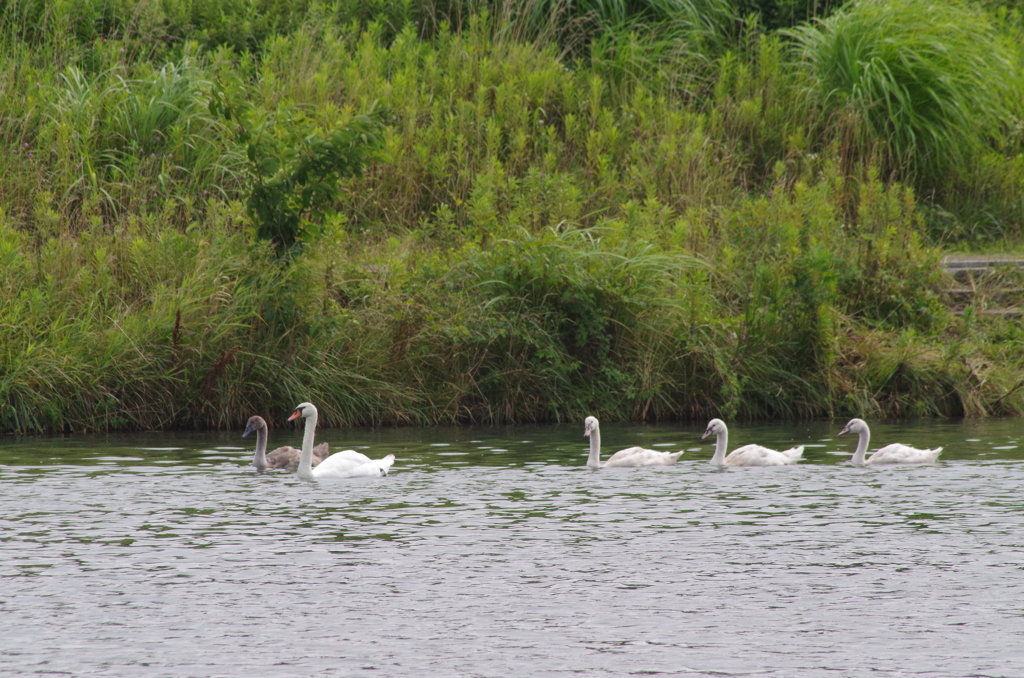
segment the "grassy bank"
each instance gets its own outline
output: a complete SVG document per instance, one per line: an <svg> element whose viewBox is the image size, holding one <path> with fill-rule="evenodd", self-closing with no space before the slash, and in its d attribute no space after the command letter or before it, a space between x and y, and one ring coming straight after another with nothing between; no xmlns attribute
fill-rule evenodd
<svg viewBox="0 0 1024 678"><path fill-rule="evenodd" d="M955 318L942 302L941 249L1023 237L1020 55L1012 48L1017 15L990 4L954 4L939 12L917 2L825 6L817 24L770 12L765 26L726 3L638 3L617 14L529 15L501 5L409 3L401 11L298 2L76 2L2 3L0 134L0 431L25 431L237 426L254 413L279 422L297 401L314 400L329 425L578 420L589 414L614 419L1021 414L1024 410L1024 346L1018 322L970 313ZM274 188L267 212L253 209L258 186ZM268 236L268 215L278 214L291 237ZM862 57L845 63L843 43L855 38ZM380 116L352 128L354 117L376 110ZM934 46L954 48L960 59L942 59Z"/></svg>

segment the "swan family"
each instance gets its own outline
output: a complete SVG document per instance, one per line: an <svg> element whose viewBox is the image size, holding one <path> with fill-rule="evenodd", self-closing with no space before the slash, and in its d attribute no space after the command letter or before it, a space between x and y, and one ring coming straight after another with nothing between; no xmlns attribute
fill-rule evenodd
<svg viewBox="0 0 1024 678"><path fill-rule="evenodd" d="M344 478L364 476L386 476L395 459L394 455L390 454L381 459L374 460L354 450L346 450L330 454L327 442L314 446L315 429L318 421L318 410L312 403L305 402L297 406L288 420L304 419L304 432L301 450L289 446L281 447L268 454L266 450L267 444L267 423L261 416L251 416L242 437L256 431L257 441L253 465L260 472L270 469L283 469L296 472L300 479L313 480L325 478Z"/></svg>
<svg viewBox="0 0 1024 678"><path fill-rule="evenodd" d="M366 476L385 477L395 461L395 454L389 454L380 459L372 459L361 453L349 449L329 455L326 442L314 447L315 431L318 419L318 409L308 401L297 406L288 420L304 419L304 430L301 450L286 445L267 454L267 423L262 417L254 416L248 420L243 437L255 431L257 440L253 466L261 472L267 469L284 469L295 471L300 479L311 480ZM701 439L716 436L715 451L709 464L716 467L753 467L794 465L802 459L804 445L780 451L755 444L747 444L728 452L728 428L722 419L715 418L709 422ZM837 434L856 433L860 437L850 463L856 466L934 463L943 448L920 449L898 443L889 444L865 458L870 439L870 428L862 419L854 418ZM675 463L683 453L652 450L637 446L621 449L602 462L600 458L601 438L599 420L589 415L585 420L584 434L589 440L590 447L587 468L667 466Z"/></svg>
<svg viewBox="0 0 1024 678"><path fill-rule="evenodd" d="M804 449L803 445L780 451L755 444L744 445L727 453L728 443L728 428L722 419L715 418L710 421L702 437L716 436L716 448L709 465L720 467L744 467L794 465L801 460ZM870 435L869 427L862 419L852 419L838 435L850 432L859 433L858 447L851 460L854 466L889 464L913 464L934 462L942 451L941 447L929 450L923 450L897 443L883 447L866 460L864 458ZM682 454L657 451L638 447L630 447L617 452L604 462L600 462L600 431L598 419L591 416L586 418L584 436L590 439L590 452L587 463L590 468L660 466L673 464Z"/></svg>
<svg viewBox="0 0 1024 678"><path fill-rule="evenodd" d="M255 430L257 443L252 465L259 471L263 471L267 469L284 469L292 472L296 472L299 462L300 450L290 446L279 447L269 453L266 452L268 435L266 422L261 416L252 416L248 421L242 437L246 437ZM322 443L313 448L313 454L312 465L315 466L329 455L329 447L327 443Z"/></svg>

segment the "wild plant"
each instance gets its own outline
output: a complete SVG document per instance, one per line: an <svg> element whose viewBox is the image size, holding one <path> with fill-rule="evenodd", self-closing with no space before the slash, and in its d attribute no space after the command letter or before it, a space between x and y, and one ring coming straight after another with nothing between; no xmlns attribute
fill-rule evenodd
<svg viewBox="0 0 1024 678"><path fill-rule="evenodd" d="M881 176L894 175L921 188L936 187L970 164L1003 133L1005 123L1021 113L1015 53L984 12L966 2L931 3L920 0L905 2L869 0L846 5L828 18L790 30L796 49L794 65L807 75L807 96L821 111L824 136L841 139L846 168L859 162L877 163Z"/></svg>
<svg viewBox="0 0 1024 678"><path fill-rule="evenodd" d="M1024 351L1011 323L976 314L952 319L940 302L937 258L926 235L991 234L1012 224L1020 169L1013 123L959 169L975 183L953 184L955 200L979 207L972 222L883 171L890 129L876 140L843 116L875 115L817 95L813 68L795 70L783 42L759 21L740 21L722 4L679 5L676 26L651 3L474 3L287 4L293 15L265 11L271 4L181 0L136 7L77 3L114 14L62 43L30 28L25 12L3 25L0 112L0 226L0 399L3 430L67 430L232 425L254 412L273 418L275 403L314 399L327 423L358 424L567 420L593 413L612 418L796 417L859 413L1003 413L1024 411ZM360 135L346 124L379 99L391 113ZM75 2L21 7L66 18ZM263 185L265 214L245 204ZM273 242L294 247L282 262ZM425 12L454 20L426 25ZM529 17L544 6L563 14Z"/></svg>
<svg viewBox="0 0 1024 678"><path fill-rule="evenodd" d="M407 289L419 290L416 314L403 314L410 323L402 351L416 371L425 375L419 382L445 384L455 389L448 393L448 416L458 419L497 421L565 419L595 407L627 412L635 409L633 376L627 366L639 358L632 352L643 344L636 339L659 310L675 315L673 302L664 295L675 287L674 275L697 261L663 256L639 243L605 241L603 230L545 230L535 235L522 230L515 239L501 239L484 248L466 248L458 265L444 269L420 264L422 273L414 277ZM443 320L435 300L448 299L439 308L459 308L456 316Z"/></svg>
<svg viewBox="0 0 1024 678"><path fill-rule="evenodd" d="M323 232L321 225L337 200L341 179L349 177L361 177L366 163L382 159L380 150L383 145L382 127L388 111L377 106L366 115L355 116L346 123L321 133L300 113L294 112L282 121L272 118L253 130L246 130L244 137L249 140L248 153L255 180L248 198L247 207L256 228L257 236L272 243L282 255L295 255L295 246L304 241L316 240Z"/></svg>

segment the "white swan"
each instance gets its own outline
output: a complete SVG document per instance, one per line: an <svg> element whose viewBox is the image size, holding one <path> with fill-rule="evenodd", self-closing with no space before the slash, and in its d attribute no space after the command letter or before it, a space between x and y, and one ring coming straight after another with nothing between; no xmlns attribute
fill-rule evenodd
<svg viewBox="0 0 1024 678"><path fill-rule="evenodd" d="M317 409L311 403L302 403L296 407L288 421L301 417L306 419L301 452L297 472L299 477L305 480L325 478L343 478L359 476L386 476L395 459L394 455L390 454L380 460L372 460L365 455L351 450L346 450L330 455L314 468L312 464L314 434L318 417Z"/></svg>
<svg viewBox="0 0 1024 678"><path fill-rule="evenodd" d="M710 421L705 432L702 436L702 440L713 434L717 436L715 453L710 462L714 466L770 466L795 464L801 459L804 448L802 445L783 451L778 451L754 444L745 445L734 450L726 455L728 440L728 430L726 424L721 420L716 418Z"/></svg>
<svg viewBox="0 0 1024 678"><path fill-rule="evenodd" d="M836 435L842 435L846 433L857 433L859 438L856 450L851 460L854 466L860 466L882 464L905 464L932 463L936 461L943 448L941 446L933 449L920 449L897 443L891 444L881 448L865 460L865 455L870 439L870 431L867 423L860 419L854 418Z"/></svg>
<svg viewBox="0 0 1024 678"><path fill-rule="evenodd" d="M591 415L585 419L585 437L590 437L590 451L587 466L592 468L611 467L634 467L664 465L673 464L684 452L672 453L652 450L639 447L632 447L618 451L605 462L600 462L600 432L598 420Z"/></svg>
<svg viewBox="0 0 1024 678"><path fill-rule="evenodd" d="M266 452L268 433L268 427L264 419L259 416L252 416L248 421L243 436L244 438L255 430L257 439L253 465L259 472L268 469L284 469L294 472L298 466L300 450L290 446L279 447L269 453ZM313 448L312 466L316 466L329 455L329 447L327 443L322 443Z"/></svg>

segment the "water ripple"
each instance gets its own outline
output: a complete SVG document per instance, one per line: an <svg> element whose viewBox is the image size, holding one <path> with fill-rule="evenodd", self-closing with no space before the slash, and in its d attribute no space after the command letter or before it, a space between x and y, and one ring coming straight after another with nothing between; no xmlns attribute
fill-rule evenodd
<svg viewBox="0 0 1024 678"><path fill-rule="evenodd" d="M667 468L587 470L579 427L457 431L345 432L349 446L402 449L392 476L314 484L285 473L258 475L246 467L247 451L227 449L235 441L180 438L167 446L116 439L92 447L75 438L73 449L0 451L0 516L0 669L5 675L230 676L341 675L374 669L385 675L545 676L646 674L767 677L824 675L1011 676L1024 666L1024 584L1024 460L1002 443L1020 438L1022 424L1005 422L1006 432L940 425L898 429L931 441L955 436L952 454L934 466L856 470L825 428L809 426L805 436L820 445L808 463L796 467L718 471L708 468L709 445ZM676 427L608 428L604 435L632 434L646 444L691 443ZM779 427L762 427L765 441L788 434Z"/></svg>

